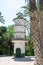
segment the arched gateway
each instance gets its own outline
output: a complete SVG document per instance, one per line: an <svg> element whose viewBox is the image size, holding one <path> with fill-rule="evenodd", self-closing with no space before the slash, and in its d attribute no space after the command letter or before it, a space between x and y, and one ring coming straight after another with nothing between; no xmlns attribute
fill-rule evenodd
<svg viewBox="0 0 43 65"><path fill-rule="evenodd" d="M19 58L21 57L21 50L22 49L18 48L16 50L16 57Z"/></svg>

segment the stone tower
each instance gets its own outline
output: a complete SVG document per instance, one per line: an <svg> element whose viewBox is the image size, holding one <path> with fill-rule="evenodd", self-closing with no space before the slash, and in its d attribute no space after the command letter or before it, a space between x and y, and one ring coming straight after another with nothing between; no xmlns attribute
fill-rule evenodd
<svg viewBox="0 0 43 65"><path fill-rule="evenodd" d="M20 19L16 18L14 20L13 18L14 24L14 41L13 39L14 45L14 53L16 57L21 57L25 55L25 43L27 42L26 37L26 20L24 19L18 18Z"/></svg>

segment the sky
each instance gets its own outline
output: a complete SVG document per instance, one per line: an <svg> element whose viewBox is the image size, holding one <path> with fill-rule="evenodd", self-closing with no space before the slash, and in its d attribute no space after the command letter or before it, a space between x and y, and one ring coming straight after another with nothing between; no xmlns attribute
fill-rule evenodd
<svg viewBox="0 0 43 65"><path fill-rule="evenodd" d="M0 23L0 26L8 26L14 24L13 19L16 18L16 14L20 11L23 12L23 9L22 11L21 6L25 5L25 0L0 0L0 12L1 12L3 17L5 21L5 24Z"/></svg>

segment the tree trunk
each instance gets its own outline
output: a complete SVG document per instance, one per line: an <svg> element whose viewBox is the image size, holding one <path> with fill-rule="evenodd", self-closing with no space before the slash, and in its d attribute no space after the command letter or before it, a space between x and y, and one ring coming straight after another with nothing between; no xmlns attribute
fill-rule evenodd
<svg viewBox="0 0 43 65"><path fill-rule="evenodd" d="M42 57L41 52L42 52L41 49L42 48L41 45L41 36L40 32L41 34L40 29L40 22L41 21L37 20L37 16L36 5L36 0L29 0L30 6L30 18L31 22L30 23L30 32L32 36L31 37L32 40L34 44L34 48L35 58L35 64L38 65L42 65L42 64L41 55Z"/></svg>
<svg viewBox="0 0 43 65"><path fill-rule="evenodd" d="M39 65L43 65L43 0L40 0L39 4L40 2L40 16L41 14L40 21L40 32L41 38L40 36L41 42L41 59L40 57L41 61L40 60L41 64Z"/></svg>

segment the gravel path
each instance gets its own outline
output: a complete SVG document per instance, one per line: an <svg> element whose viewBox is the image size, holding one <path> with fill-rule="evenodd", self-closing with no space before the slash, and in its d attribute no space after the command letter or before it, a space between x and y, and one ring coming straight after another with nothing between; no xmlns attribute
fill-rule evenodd
<svg viewBox="0 0 43 65"><path fill-rule="evenodd" d="M15 58L14 60L14 58L10 56L11 57L0 57L0 65L34 65L34 61L32 60L35 58L30 59L29 57L27 58Z"/></svg>

